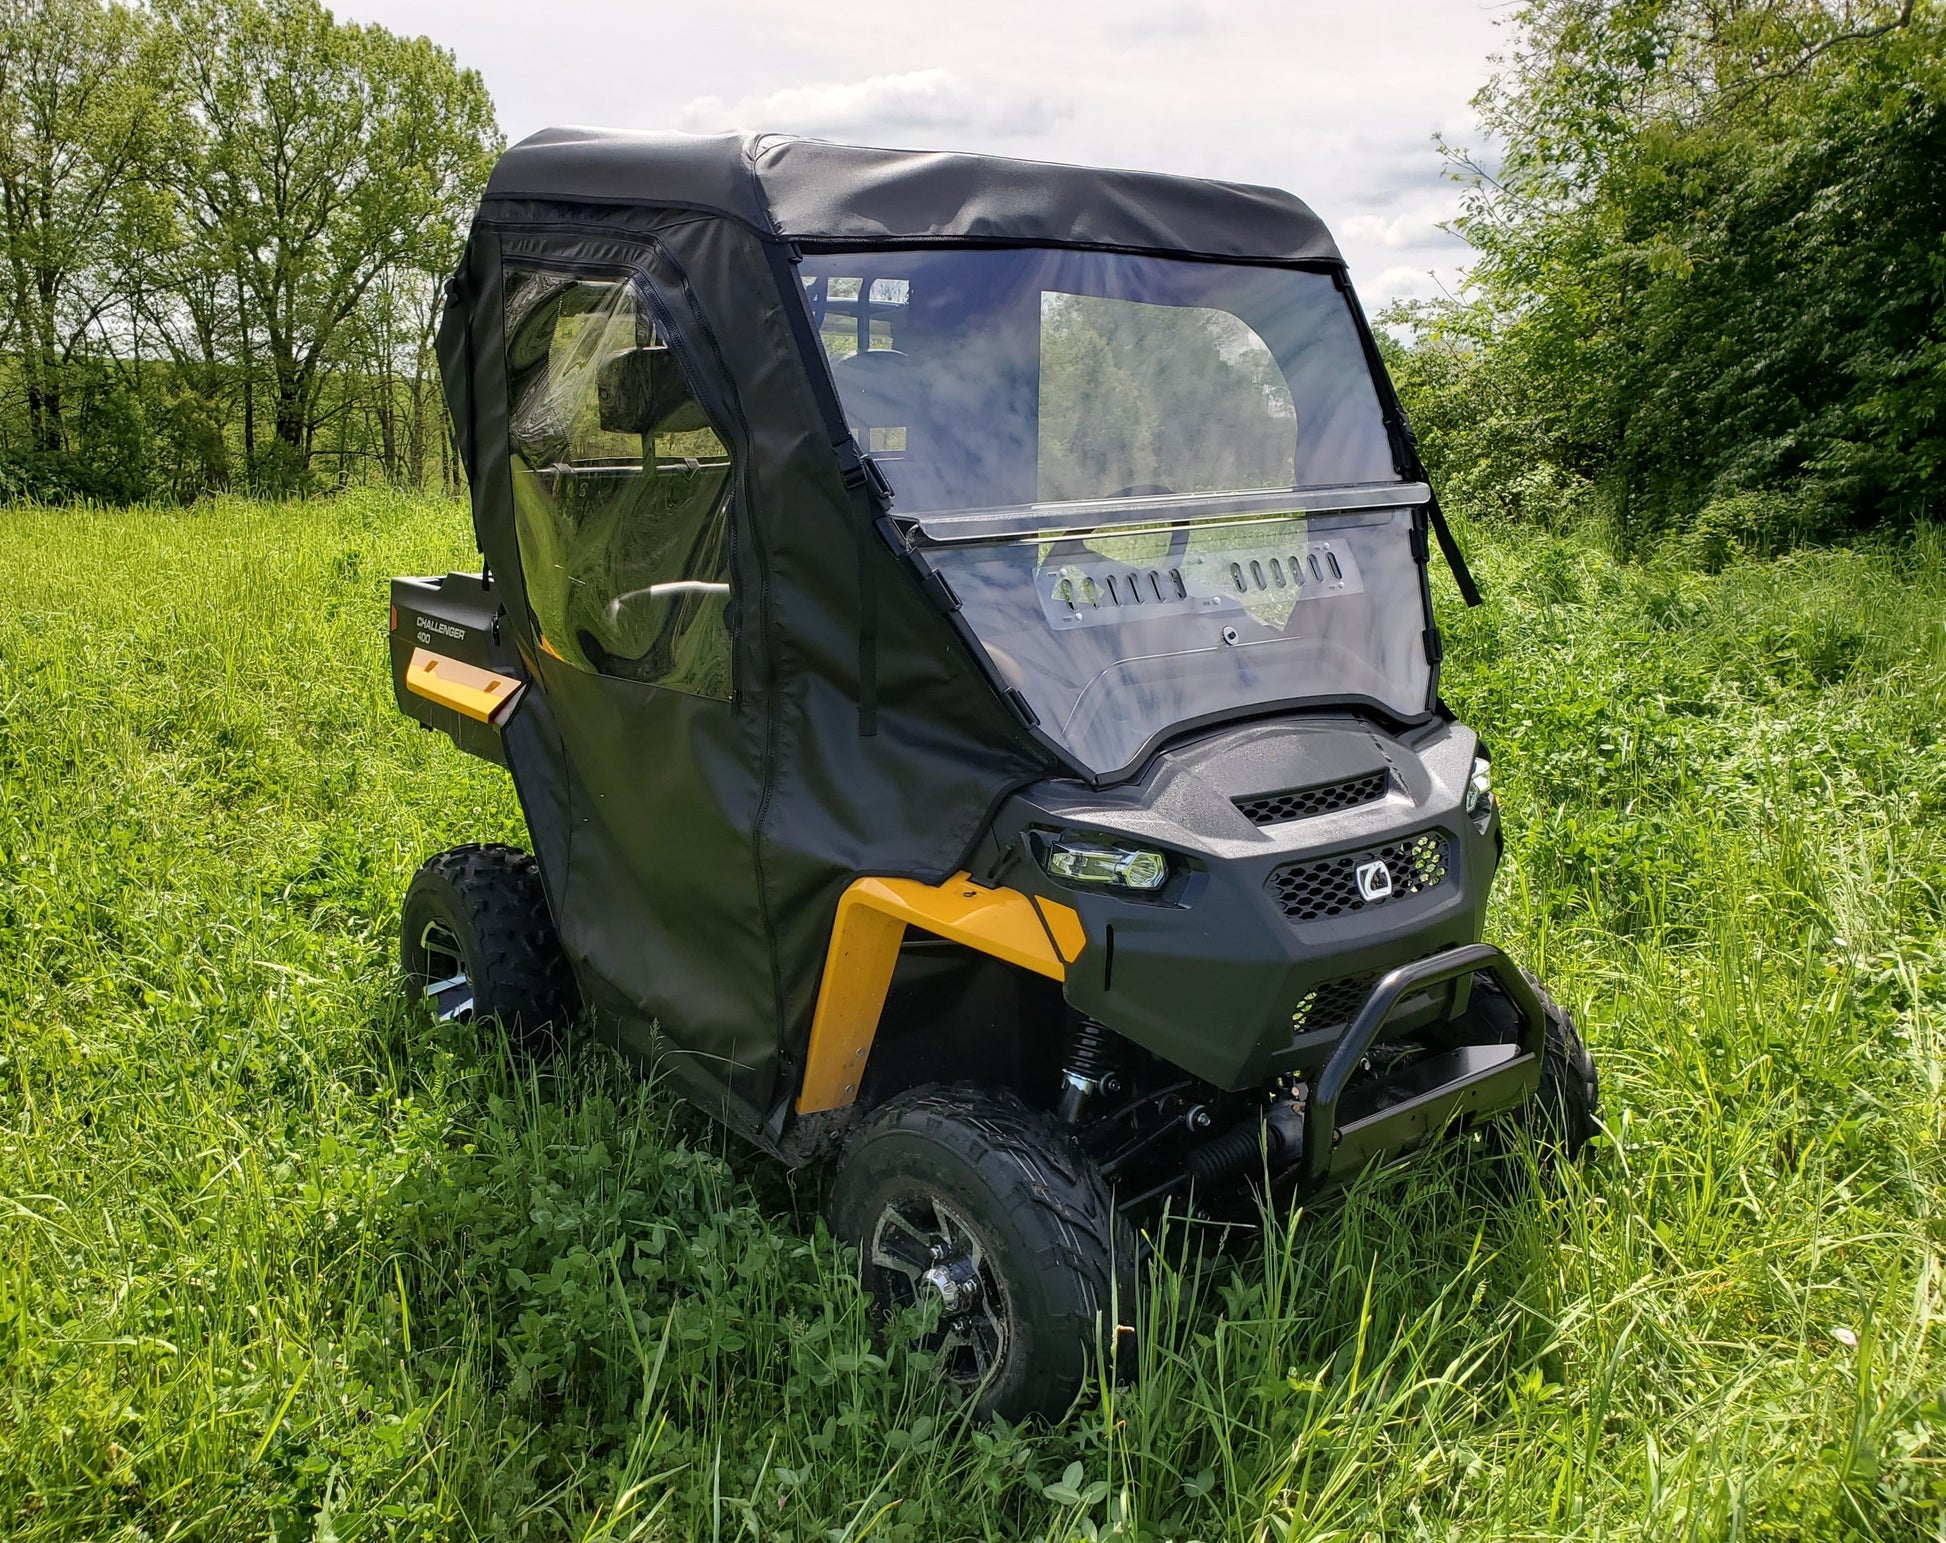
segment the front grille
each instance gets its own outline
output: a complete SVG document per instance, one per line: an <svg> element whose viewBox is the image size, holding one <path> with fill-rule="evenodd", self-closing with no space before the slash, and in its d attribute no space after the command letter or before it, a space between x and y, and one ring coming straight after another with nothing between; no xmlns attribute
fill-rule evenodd
<svg viewBox="0 0 1946 1543"><path fill-rule="evenodd" d="M1346 854L1279 867L1268 880L1268 889L1288 919L1300 923L1354 913L1386 900L1367 901L1361 894L1356 876L1358 867L1375 859L1384 862L1391 879L1392 899L1418 894L1441 884L1449 870L1447 839L1436 832L1424 832L1371 851Z"/></svg>
<svg viewBox="0 0 1946 1543"><path fill-rule="evenodd" d="M1352 779L1236 800L1237 807L1254 825L1264 826L1354 807L1383 797L1389 785L1389 773L1382 770Z"/></svg>
<svg viewBox="0 0 1946 1543"><path fill-rule="evenodd" d="M1292 1024L1294 1033L1302 1033L1339 1024L1350 1020L1368 999L1377 978L1375 974L1368 973L1326 982L1312 989L1299 1001L1293 1013Z"/></svg>

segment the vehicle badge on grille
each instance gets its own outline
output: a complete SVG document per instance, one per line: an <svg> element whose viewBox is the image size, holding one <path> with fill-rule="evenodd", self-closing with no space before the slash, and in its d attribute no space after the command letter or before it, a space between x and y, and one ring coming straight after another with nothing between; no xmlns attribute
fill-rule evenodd
<svg viewBox="0 0 1946 1543"><path fill-rule="evenodd" d="M1374 902L1389 898L1393 892L1393 881L1388 867L1383 860L1374 860L1357 865L1355 872L1359 893L1365 901Z"/></svg>

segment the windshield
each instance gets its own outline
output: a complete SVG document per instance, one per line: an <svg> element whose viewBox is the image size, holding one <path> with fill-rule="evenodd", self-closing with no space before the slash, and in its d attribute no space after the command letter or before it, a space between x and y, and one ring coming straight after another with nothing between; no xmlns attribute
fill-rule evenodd
<svg viewBox="0 0 1946 1543"><path fill-rule="evenodd" d="M901 514L1050 502L1399 482L1380 406L1347 296L1327 273L1064 250L954 250L809 255L801 268L809 303L855 434L890 478Z"/></svg>
<svg viewBox="0 0 1946 1543"><path fill-rule="evenodd" d="M1328 273L1063 250L951 250L813 253L802 264L806 295L854 434L883 469L927 563L944 574L996 672L1083 767L1103 777L1131 769L1155 738L1177 725L1242 709L1305 701L1367 701L1405 719L1427 711L1432 682L1421 574L1412 556L1413 507L1426 491L1402 481L1349 299Z"/></svg>

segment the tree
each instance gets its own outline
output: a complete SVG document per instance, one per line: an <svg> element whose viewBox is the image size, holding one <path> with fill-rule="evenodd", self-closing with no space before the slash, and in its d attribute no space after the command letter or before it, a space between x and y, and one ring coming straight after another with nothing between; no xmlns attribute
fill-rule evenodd
<svg viewBox="0 0 1946 1543"><path fill-rule="evenodd" d="M85 337L120 294L106 276L121 271L116 248L130 213L130 195L140 196L168 110L145 17L125 6L93 0L0 0L0 230L11 293L14 340L25 381L30 443L39 452L64 450L63 375Z"/></svg>
<svg viewBox="0 0 1946 1543"><path fill-rule="evenodd" d="M1946 10L1917 0L1536 0L1515 14L1517 45L1476 105L1502 153L1497 166L1453 156L1470 189L1458 228L1477 250L1467 302L1420 309L1421 343L1401 364L1401 387L1422 422L1430 458L1461 485L1497 490L1497 501L1543 466L1542 490L1568 481L1596 488L1625 530L1648 534L1693 520L1712 503L1758 492L1856 522L1919 512L1934 499L1946 453L1946 131Z"/></svg>
<svg viewBox="0 0 1946 1543"><path fill-rule="evenodd" d="M339 23L314 0L164 0L191 112L173 174L192 228L238 282L246 332L261 342L272 392L276 441L291 476L305 477L319 420L322 376L340 334L380 277L394 270L434 271L444 265L501 142L489 98L479 77L425 39L400 39L379 28Z"/></svg>

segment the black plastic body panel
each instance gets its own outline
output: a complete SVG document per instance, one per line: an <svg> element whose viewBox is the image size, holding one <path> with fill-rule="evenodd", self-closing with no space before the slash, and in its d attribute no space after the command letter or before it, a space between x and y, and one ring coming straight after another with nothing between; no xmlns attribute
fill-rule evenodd
<svg viewBox="0 0 1946 1543"><path fill-rule="evenodd" d="M408 690L404 681L415 648L424 648L467 664L520 678L527 676L514 650L500 641L500 602L498 590L479 574L450 573L442 577L399 577L391 583L392 627L390 637L390 659L395 698L402 713L427 727L447 734L461 750L498 764L508 764L500 726L483 723Z"/></svg>
<svg viewBox="0 0 1946 1543"><path fill-rule="evenodd" d="M1292 1016L1308 991L1350 978L1378 977L1400 965L1479 940L1500 848L1495 814L1467 816L1462 802L1478 740L1467 727L1450 723L1416 733L1412 747L1358 719L1295 719L1229 731L1164 752L1138 781L1105 791L1065 782L1044 782L1008 801L995 824L995 852L1018 852L1003 881L1073 907L1082 917L1088 943L1069 971L1064 989L1070 1006L1195 1077L1230 1091L1258 1087L1284 1073L1312 1074L1325 1064L1349 1024L1342 1019L1295 1029ZM1299 923L1287 917L1268 885L1286 864L1343 854L1357 856L1424 831L1443 837L1448 850L1444 878L1418 894L1399 894L1346 914ZM1170 853L1175 875L1153 896L1055 881L1028 852L1057 832L1116 837ZM1381 770L1390 772L1386 796L1354 807L1266 826L1253 825L1235 800ZM1442 982L1399 1003L1390 1021L1403 1033L1464 1010L1466 984Z"/></svg>

